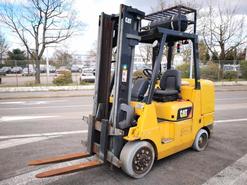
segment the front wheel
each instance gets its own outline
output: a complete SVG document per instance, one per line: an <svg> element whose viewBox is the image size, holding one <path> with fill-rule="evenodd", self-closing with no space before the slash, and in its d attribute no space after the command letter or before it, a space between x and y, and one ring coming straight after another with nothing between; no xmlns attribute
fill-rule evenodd
<svg viewBox="0 0 247 185"><path fill-rule="evenodd" d="M153 165L155 157L155 154L153 146L148 142L146 141L136 141L134 142L130 142L126 143L122 150L120 155L120 159L122 163L122 167L121 165L122 170L130 176L134 178L141 178L145 176L151 169Z"/></svg>
<svg viewBox="0 0 247 185"><path fill-rule="evenodd" d="M196 136L195 140L192 147L193 149L200 152L201 151L205 150L206 146L207 148L208 142L208 132L204 129L200 129Z"/></svg>

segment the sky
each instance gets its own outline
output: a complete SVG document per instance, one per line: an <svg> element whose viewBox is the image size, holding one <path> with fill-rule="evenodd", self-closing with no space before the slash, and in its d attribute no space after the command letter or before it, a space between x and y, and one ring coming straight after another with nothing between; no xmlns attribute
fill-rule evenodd
<svg viewBox="0 0 247 185"><path fill-rule="evenodd" d="M59 46L59 49L67 50L71 53L78 55L87 55L90 49L96 48L96 44L98 28L98 17L102 11L109 14L118 13L120 4L125 4L133 7L148 13L152 11L151 7L156 8L159 0L74 0L72 7L77 11L78 15L78 19L83 22L86 26L84 28L83 32L79 35L75 36L67 41L62 45ZM190 0L193 2L197 3L204 9L210 1L215 6L219 5L224 6L228 5L229 6L233 3L238 3L239 8L237 13L247 15L247 0L203 0ZM3 32L6 37L9 44L10 48L15 48L19 47L25 49L18 40L8 30L4 28L0 28L0 31ZM50 48L46 54L50 57L56 48ZM175 1L170 0L166 0L167 4L171 4ZM19 1L18 0L7 0L15 3ZM0 7L2 2L4 0L0 0Z"/></svg>
<svg viewBox="0 0 247 185"><path fill-rule="evenodd" d="M144 1L138 0L132 0L134 1L128 0L129 1L123 0L93 0L87 1L79 0L75 0L74 7L78 12L80 20L82 20L82 22L86 24L85 30L83 32L81 36L75 37L69 41L71 44L71 50L75 53L79 53L86 54L88 50L95 48L96 43L97 39L98 29L98 17L101 13L102 12L109 14L115 14L119 13L120 4L124 4L132 6L144 11L149 11L149 13L151 9L149 3L147 3L148 1L152 2L153 1L148 0ZM154 0L155 2L158 3Z"/></svg>
<svg viewBox="0 0 247 185"><path fill-rule="evenodd" d="M143 11L147 13L151 13L152 8L157 8L159 0L91 0L87 1L81 0L75 0L74 8L78 11L81 20L87 25L83 34L79 37L73 39L71 47L72 51L76 53L82 51L83 54L89 50L95 47L97 38L98 26L98 15L103 12L110 14L119 12L119 5L122 3L133 7ZM247 15L247 0L234 0L234 2L237 2L239 7L238 13ZM202 8L206 7L209 0L193 0L202 6ZM230 5L233 1L231 0L218 0L218 3ZM170 0L166 0L167 4L171 4L175 1ZM217 6L217 1L210 1L215 6Z"/></svg>

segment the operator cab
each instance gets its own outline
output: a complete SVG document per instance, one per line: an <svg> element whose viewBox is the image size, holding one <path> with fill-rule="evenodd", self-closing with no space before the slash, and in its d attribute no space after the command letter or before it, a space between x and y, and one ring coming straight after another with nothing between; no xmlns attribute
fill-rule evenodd
<svg viewBox="0 0 247 185"><path fill-rule="evenodd" d="M144 19L149 22L146 26L142 26L139 33L140 38L140 43L145 44L152 44L151 52L152 54L152 69L144 69L143 73L146 78L137 79L134 83L131 93L131 100L143 102L150 104L154 101L157 102L167 102L181 100L181 72L172 68L172 59L175 45L177 48L177 52L180 53L180 44L187 44L191 42L193 49L193 61L195 85L195 89L199 89L200 87L198 68L199 68L198 64L199 62L196 56L198 49L196 43L197 37L195 36L196 32L196 14L194 10L186 7L177 6L165 11L161 11L146 15ZM161 73L162 69L161 64L164 48L166 48L167 64L165 73Z"/></svg>

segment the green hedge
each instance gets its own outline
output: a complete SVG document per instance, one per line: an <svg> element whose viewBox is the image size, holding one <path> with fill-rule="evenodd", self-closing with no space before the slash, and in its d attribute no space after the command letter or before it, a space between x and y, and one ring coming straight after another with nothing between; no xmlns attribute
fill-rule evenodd
<svg viewBox="0 0 247 185"><path fill-rule="evenodd" d="M247 61L243 61L240 63L240 67L241 75L243 79L247 79Z"/></svg>
<svg viewBox="0 0 247 185"><path fill-rule="evenodd" d="M66 85L67 85L73 82L72 79L72 75L70 71L63 71L55 78L54 78L53 82L54 84L59 86Z"/></svg>
<svg viewBox="0 0 247 185"><path fill-rule="evenodd" d="M181 72L181 77L184 78L189 78L190 72L190 64L186 63L183 64L178 66L175 68Z"/></svg>
<svg viewBox="0 0 247 185"><path fill-rule="evenodd" d="M222 74L224 75L224 79L231 80L229 81L236 80L238 77L238 72L236 71L226 71Z"/></svg>
<svg viewBox="0 0 247 185"><path fill-rule="evenodd" d="M218 64L212 63L210 63L206 66L201 68L201 79L208 79L213 81L220 80L219 77L221 76L220 74L221 72L219 68Z"/></svg>

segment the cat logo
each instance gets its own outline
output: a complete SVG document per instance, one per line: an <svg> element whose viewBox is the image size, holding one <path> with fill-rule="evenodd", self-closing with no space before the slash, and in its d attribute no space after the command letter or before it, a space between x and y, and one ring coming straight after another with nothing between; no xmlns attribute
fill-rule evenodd
<svg viewBox="0 0 247 185"><path fill-rule="evenodd" d="M132 20L131 18L126 17L125 20L126 23L131 24Z"/></svg>
<svg viewBox="0 0 247 185"><path fill-rule="evenodd" d="M185 107L187 108L182 108L178 110L178 114L177 119L183 119L191 117L191 113L192 107Z"/></svg>
<svg viewBox="0 0 247 185"><path fill-rule="evenodd" d="M180 117L183 118L187 117L188 113L187 115L188 109L183 109L181 110L180 111Z"/></svg>

